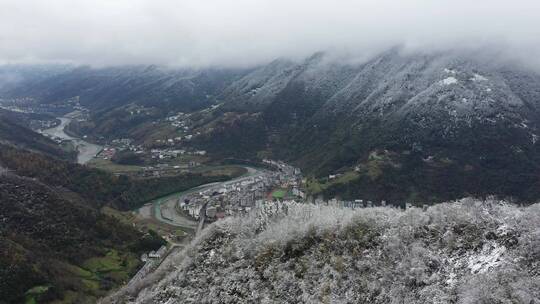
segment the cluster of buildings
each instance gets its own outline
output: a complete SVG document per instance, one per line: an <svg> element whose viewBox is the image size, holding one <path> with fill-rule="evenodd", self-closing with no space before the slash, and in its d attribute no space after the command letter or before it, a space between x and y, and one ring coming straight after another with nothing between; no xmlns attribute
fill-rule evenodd
<svg viewBox="0 0 540 304"><path fill-rule="evenodd" d="M294 175L301 175L301 170L298 168L292 166L282 161L278 161L267 159L263 159L263 163L272 167L276 169L277 170L289 175L289 176Z"/></svg>
<svg viewBox="0 0 540 304"><path fill-rule="evenodd" d="M133 104L126 110L131 116L137 116L137 115L141 116L152 115L152 114L155 110L152 108L148 108L141 105L137 105Z"/></svg>
<svg viewBox="0 0 540 304"><path fill-rule="evenodd" d="M275 170L260 170L255 174L228 182L180 197L176 206L177 211L185 214L199 221L203 216L206 221L212 221L229 216L237 215L247 213L263 201L271 190L277 187L290 187L295 185L298 197L306 196L297 188L302 179L300 170L281 162L275 162Z"/></svg>
<svg viewBox="0 0 540 304"><path fill-rule="evenodd" d="M162 163L151 166L146 166L142 167L142 171L139 171L139 176L144 177L154 177L169 176L173 176L180 173L187 172L191 168L196 167L202 165L198 162L193 161L189 161L183 164L171 165L166 163Z"/></svg>
<svg viewBox="0 0 540 304"><path fill-rule="evenodd" d="M152 160L153 159L171 159L176 158L182 155L193 155L204 156L208 153L204 150L198 150L190 151L183 149L157 149L155 148L150 151Z"/></svg>
<svg viewBox="0 0 540 304"><path fill-rule="evenodd" d="M104 147L98 155L96 155L96 157L108 160L112 159L116 153L116 149L111 147Z"/></svg>
<svg viewBox="0 0 540 304"><path fill-rule="evenodd" d="M280 206L285 206L289 203L296 203L300 202L354 209L378 207L387 207L386 200L376 201L358 199L352 200L343 200L335 198L326 200L321 197L315 198L311 197L307 198L305 193L302 189L302 176L300 170L283 162L270 160L264 160L263 162L274 169L261 171L256 175L240 179L214 187L210 187L203 190L180 197L176 206L177 211L185 214L199 221L203 216L205 221L212 221L229 216L245 214L253 209L263 208L276 202L276 198L268 195L273 189L291 189L292 196L282 199L278 199ZM405 205L406 209L413 207L409 202Z"/></svg>
<svg viewBox="0 0 540 304"><path fill-rule="evenodd" d="M176 159L182 156L204 156L208 153L204 150L191 150L172 148L156 148L148 149L141 145L134 144L133 140L128 138L118 138L107 143L96 157L106 160L112 160L117 153L123 151L130 151L136 154L149 165L143 166L140 171L131 174L136 174L142 177L157 177L181 173L191 168L196 167L201 165L197 158L189 158L181 163L172 160Z"/></svg>
<svg viewBox="0 0 540 304"><path fill-rule="evenodd" d="M111 141L106 145L98 157L109 160L119 151L130 151L153 160L157 161L174 159L183 155L204 156L208 153L204 150L192 150L169 148L153 148L149 150L145 149L142 145L137 145L133 144L133 140L128 138L119 138ZM191 164L187 163L185 167L192 167L199 164Z"/></svg>
<svg viewBox="0 0 540 304"><path fill-rule="evenodd" d="M145 152L143 147L139 145L134 145L132 139L126 138L121 138L117 139L113 139L109 144L105 145L102 150L96 157L108 160L112 159L116 153L116 152L121 151L131 151L137 154L142 154Z"/></svg>
<svg viewBox="0 0 540 304"><path fill-rule="evenodd" d="M0 98L0 108L14 112L29 113L46 114L57 113L62 115L67 112L72 112L77 111L79 116L83 118L88 117L89 110L82 106L79 101L79 95L62 102L49 104L50 103L39 103L32 97L25 97L4 99Z"/></svg>
<svg viewBox="0 0 540 304"><path fill-rule="evenodd" d="M383 207L387 206L385 199L379 202L374 202L370 200L365 201L361 199L351 200L342 200L335 198L329 200L325 200L321 197L313 199L307 201L317 205L325 205L339 207L356 209L357 208L362 208L379 207L377 206Z"/></svg>
<svg viewBox="0 0 540 304"><path fill-rule="evenodd" d="M271 167L279 172L281 177L280 182L281 187L286 188L290 188L293 196L303 199L307 198L305 192L301 189L302 177L302 173L300 169L289 165L284 162L280 161L276 161L267 159L263 159L263 163Z"/></svg>
<svg viewBox="0 0 540 304"><path fill-rule="evenodd" d="M131 280L135 282L142 280L146 276L152 272L160 265L163 260L167 255L167 250L168 250L166 246L162 246L156 251L152 251L147 254L145 253L140 256L141 261L145 263L134 276Z"/></svg>
<svg viewBox="0 0 540 304"><path fill-rule="evenodd" d="M169 122L171 126L182 129L184 131L188 131L190 122L189 119L189 114L186 114L182 112L179 112L175 115L169 116L164 120L168 122Z"/></svg>
<svg viewBox="0 0 540 304"><path fill-rule="evenodd" d="M179 144L184 141L190 141L195 136L200 134L200 132L196 132L196 134L188 134L191 128L191 122L189 118L190 114L179 112L177 114L169 116L164 119L165 123L175 127L179 135L171 138L157 139L156 138L155 142L157 146L162 146L164 145L169 146L175 146ZM154 125L160 123L160 121L154 121Z"/></svg>
<svg viewBox="0 0 540 304"><path fill-rule="evenodd" d="M171 146L175 146L183 141L190 141L195 136L192 134L187 134L183 136L177 136L173 138L157 139L155 141L156 145L159 146L164 146L162 145ZM201 133L196 131L195 135L200 135Z"/></svg>
<svg viewBox="0 0 540 304"><path fill-rule="evenodd" d="M53 119L54 120L31 120L29 123L29 125L32 130L44 130L56 127L59 124L58 121Z"/></svg>
<svg viewBox="0 0 540 304"><path fill-rule="evenodd" d="M304 199L297 198L295 199L291 199L279 201L271 200L257 200L255 206L259 210L267 210L272 208L278 206L282 209L291 204L302 203L312 204L322 206L331 206L341 208L359 209L364 208L384 207L393 208L398 208L406 210L413 208L421 208L425 211L429 206L428 204L414 205L408 202L403 205L394 205L388 204L384 199L379 202L376 202L368 200L364 201L359 199L355 200L340 200L335 198L327 200L321 198L313 199L312 198Z"/></svg>
<svg viewBox="0 0 540 304"><path fill-rule="evenodd" d="M341 200L336 198L325 200L322 197L314 198L311 197L303 202L311 203L317 205L324 205L345 208L357 209L360 208L385 207L390 207L401 208L406 210L408 209L420 207L425 210L428 208L429 204L425 204L417 203L413 204L409 202L407 202L400 204L392 203L394 204L387 204L386 200L376 201L357 199L353 200Z"/></svg>
<svg viewBox="0 0 540 304"><path fill-rule="evenodd" d="M65 109L69 105L63 104L45 104L37 103L34 98L30 97L25 97L21 98L0 99L0 108L14 112L31 113L47 113L60 111Z"/></svg>
<svg viewBox="0 0 540 304"><path fill-rule="evenodd" d="M147 154L148 152L143 146L133 144L133 140L128 138L121 138L117 139L114 139L107 144L104 149L103 158L109 159L113 156L116 151L131 151L137 154ZM182 155L189 155L204 156L208 153L204 150L192 150L169 148L152 148L149 152L150 159L162 160L173 159L178 157Z"/></svg>
<svg viewBox="0 0 540 304"><path fill-rule="evenodd" d="M216 187L211 187L199 192L194 193L181 197L177 204L177 210L197 220L202 216L210 221L241 213L249 212L254 205L256 200L264 197L267 192L277 183L277 174L274 172L264 172L264 173L237 180L237 181L229 183L224 183Z"/></svg>
<svg viewBox="0 0 540 304"><path fill-rule="evenodd" d="M167 251L167 247L163 245L156 251L151 251L147 254L148 253L143 253L141 256L141 260L144 262L151 261L149 260L156 259L161 259L165 255Z"/></svg>

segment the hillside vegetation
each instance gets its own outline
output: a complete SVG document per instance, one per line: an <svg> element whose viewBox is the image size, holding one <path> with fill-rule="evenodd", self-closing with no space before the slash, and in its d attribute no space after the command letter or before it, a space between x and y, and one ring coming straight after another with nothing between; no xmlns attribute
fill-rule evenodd
<svg viewBox="0 0 540 304"><path fill-rule="evenodd" d="M40 154L0 145L0 165L13 170L16 174L37 179L51 186L66 188L84 197L94 207L98 208L108 205L124 210L134 209L153 199L176 192L183 191L202 184L227 180L231 176L223 175L217 175L213 176L194 173L188 173L171 177L136 179L121 175L117 176L101 170L93 169L66 161L62 161Z"/></svg>
<svg viewBox="0 0 540 304"><path fill-rule="evenodd" d="M284 160L297 166L320 183L327 176L359 169L357 177L342 182L322 185L317 193L329 197L340 196L346 199L385 200L391 204L439 202L470 196L496 195L515 198L530 203L540 198L538 171L540 163L540 74L536 71L479 54L458 52L411 53L395 47L358 64L337 60L329 54L319 53L299 61L280 59L249 69L178 69L154 66L134 66L99 68L86 67L57 69L37 77L32 70L15 70L24 80L0 90L2 98L26 98L36 103L57 104L75 99L90 110L90 120L70 125L70 131L96 139L133 138L136 143L151 146L162 140L191 135L190 140L182 140L181 148L206 150L209 156L218 159L230 157L248 159L272 158ZM187 129L173 126L163 119L180 112L188 116ZM374 161L372 155L380 155L382 159Z"/></svg>
<svg viewBox="0 0 540 304"><path fill-rule="evenodd" d="M125 210L134 209L152 199L171 193L188 189L206 183L225 180L231 177L223 174L190 174L161 178L137 179L120 176L67 161L55 143L10 120L0 120L0 303L95 303L99 298L128 281L141 265L139 257L142 253L157 249L165 243L154 231L144 233L135 229L131 223L123 223L102 212L103 207L113 207Z"/></svg>
<svg viewBox="0 0 540 304"><path fill-rule="evenodd" d="M66 303L94 303L96 299L103 296L112 288L117 287L135 273L140 264L138 257L142 252L158 248L164 242L155 236L145 236L130 226L122 224L110 217L104 215L75 193L59 190L34 180L9 174L0 176L0 249L0 303L47 303L57 300L62 300ZM96 267L97 261L106 262L109 267Z"/></svg>
<svg viewBox="0 0 540 304"><path fill-rule="evenodd" d="M0 109L0 144L29 150L41 153L60 159L75 159L74 153L66 151L59 147L55 142L48 138L27 128L24 122L30 114L16 113Z"/></svg>
<svg viewBox="0 0 540 304"><path fill-rule="evenodd" d="M135 303L383 303L537 303L540 299L540 204L522 208L497 201L482 201L464 199L457 202L445 203L430 207L426 210L415 208L404 211L392 208L344 209L334 207L297 204L272 205L248 217L227 219L213 224L187 249L168 259L162 267L163 276L155 282L141 282L139 286L151 286L142 290L130 290ZM116 303L124 303L128 297L116 299Z"/></svg>

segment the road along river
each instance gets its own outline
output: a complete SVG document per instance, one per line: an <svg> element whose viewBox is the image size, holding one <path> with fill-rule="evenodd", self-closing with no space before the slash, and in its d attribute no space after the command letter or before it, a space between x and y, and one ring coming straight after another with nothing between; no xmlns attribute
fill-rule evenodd
<svg viewBox="0 0 540 304"><path fill-rule="evenodd" d="M65 127L70 123L72 119L67 117L58 117L61 122L58 126L48 129L41 131L41 133L49 135L49 136L59 138L65 140L71 141L78 152L77 161L80 164L85 164L93 158L102 150L102 146L90 143L78 138L73 137L65 133Z"/></svg>
<svg viewBox="0 0 540 304"><path fill-rule="evenodd" d="M145 205L138 210L139 217L148 218L153 218L163 223L181 228L184 228L189 231L196 231L200 223L176 211L176 206L177 202L190 193L202 191L213 188L219 189L226 185L242 181L254 176L264 174L265 170L249 167L243 167L248 171L243 175L225 182L211 183L203 185L157 199Z"/></svg>

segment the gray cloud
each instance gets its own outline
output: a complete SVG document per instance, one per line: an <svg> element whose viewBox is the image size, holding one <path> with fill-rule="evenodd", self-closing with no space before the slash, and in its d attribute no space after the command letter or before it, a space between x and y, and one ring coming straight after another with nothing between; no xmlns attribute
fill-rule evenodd
<svg viewBox="0 0 540 304"><path fill-rule="evenodd" d="M90 0L0 0L0 63L44 63L56 62L99 65L148 63L187 66L245 66L265 62L278 57L302 58L320 50L327 50L361 59L395 45L402 45L408 50L480 49L485 48L495 49L509 59L516 60L540 67L540 1L535 0L295 0Z"/></svg>

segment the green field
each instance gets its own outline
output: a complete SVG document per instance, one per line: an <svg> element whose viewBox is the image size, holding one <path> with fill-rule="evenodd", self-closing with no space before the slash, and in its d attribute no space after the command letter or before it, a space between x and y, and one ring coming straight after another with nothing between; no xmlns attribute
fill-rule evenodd
<svg viewBox="0 0 540 304"><path fill-rule="evenodd" d="M38 302L34 299L43 293L47 292L50 287L51 286L35 286L26 292L26 295L25 304L34 304Z"/></svg>
<svg viewBox="0 0 540 304"><path fill-rule="evenodd" d="M276 189L278 190L274 190L271 195L273 196L271 197L278 199L282 199L286 196L287 192L285 189Z"/></svg>
<svg viewBox="0 0 540 304"><path fill-rule="evenodd" d="M98 158L93 159L87 163L88 166L106 171L114 173L121 172L134 172L141 171L142 167L140 166L128 165L123 165L117 164L109 160L106 160Z"/></svg>
<svg viewBox="0 0 540 304"><path fill-rule="evenodd" d="M72 264L63 264L62 266L65 270L65 279L70 281L71 287L79 291L67 290L61 290L63 298L50 302L55 304L94 303L97 299L106 295L111 286L120 286L130 279L131 275L136 271L140 264L139 260L136 256L129 254L121 254L115 250L111 250L103 256L92 257L84 261L80 267ZM42 285L35 286L26 292L25 304L29 304L40 303L39 298L48 291L51 286Z"/></svg>
<svg viewBox="0 0 540 304"><path fill-rule="evenodd" d="M121 282L129 279L130 273L134 271L139 264L138 259L132 256L120 256L116 250L112 250L102 257L96 257L86 260L83 264L83 268L89 272L101 278L105 278L112 279L117 282ZM95 287L89 281L84 283L88 283L89 287Z"/></svg>
<svg viewBox="0 0 540 304"><path fill-rule="evenodd" d="M329 187L333 186L337 184L345 184L358 178L359 174L353 171L349 171L340 176L335 179L331 180L323 179L316 179L312 178L307 180L306 187L309 193L313 195L319 194Z"/></svg>

